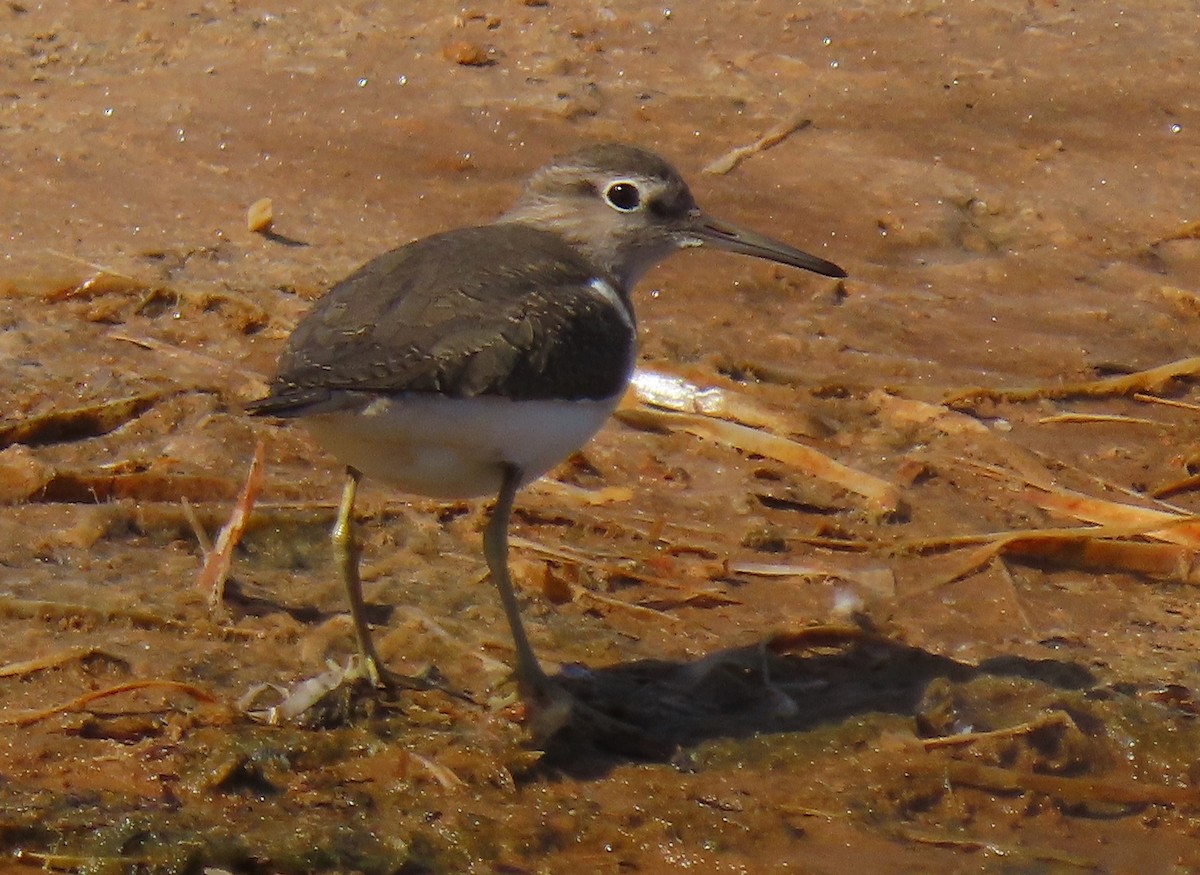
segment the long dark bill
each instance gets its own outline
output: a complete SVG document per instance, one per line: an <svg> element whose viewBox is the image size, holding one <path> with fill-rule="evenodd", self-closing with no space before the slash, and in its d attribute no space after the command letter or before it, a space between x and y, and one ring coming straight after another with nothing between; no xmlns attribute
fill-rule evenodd
<svg viewBox="0 0 1200 875"><path fill-rule="evenodd" d="M698 244L737 253L744 254L795 267L833 278L844 278L848 275L841 267L831 262L804 252L745 228L715 218L699 212L690 223L689 231Z"/></svg>

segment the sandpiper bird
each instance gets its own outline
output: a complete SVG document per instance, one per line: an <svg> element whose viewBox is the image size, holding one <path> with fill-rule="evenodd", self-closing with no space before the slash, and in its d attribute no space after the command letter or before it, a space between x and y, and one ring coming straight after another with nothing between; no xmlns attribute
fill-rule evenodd
<svg viewBox="0 0 1200 875"><path fill-rule="evenodd" d="M523 694L538 697L553 689L526 636L508 571L508 525L516 492L586 443L612 413L628 384L634 367L636 334L630 291L644 272L677 250L705 246L754 256L833 277L847 276L839 266L701 212L681 175L659 155L627 144L591 145L553 161L533 174L514 206L490 225L457 229L418 240L375 258L333 287L300 322L290 336L268 396L249 405L252 414L300 418L317 441L347 467L345 486L332 538L349 600L359 652L374 683L390 681L374 648L365 616L352 518L356 487L365 475L410 493L441 498L497 497L484 533L484 554L515 641L517 682Z"/></svg>

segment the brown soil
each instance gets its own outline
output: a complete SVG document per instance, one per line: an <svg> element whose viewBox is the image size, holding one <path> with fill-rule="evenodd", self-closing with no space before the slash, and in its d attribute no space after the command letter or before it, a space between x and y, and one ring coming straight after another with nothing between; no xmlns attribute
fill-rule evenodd
<svg viewBox="0 0 1200 875"><path fill-rule="evenodd" d="M1192 356L1200 314L1196 3L1017 2L584 4L517 2L449 11L438 3L20 2L0 7L0 200L6 235L0 364L8 401L0 428L0 844L13 871L226 872L1200 872L1197 535L1185 522L1165 532L1133 509L1196 513L1197 365L1185 361L1165 380L1102 382ZM450 690L327 702L300 724L265 725L242 710L256 685L295 686L353 647L326 541L340 474L297 427L246 418L287 332L323 288L369 257L417 236L494 217L533 167L581 142L616 138L651 146L677 162L705 207L844 265L845 285L727 255L681 254L637 290L644 368L678 374L754 407L771 430L893 485L902 501L888 508L776 458L632 412L518 501L513 561L536 649L574 691L631 724L628 739L571 728L536 746L506 676L511 644L480 554L481 504L438 505L368 487L361 500L368 602L387 664L409 674L432 669ZM229 516L258 439L266 441L266 481L218 613L196 587L202 553L184 499L211 537ZM701 168L791 118L812 120L721 176ZM1103 524L1109 536L947 543L947 538ZM271 234L246 231L246 208L264 196L275 205Z"/></svg>

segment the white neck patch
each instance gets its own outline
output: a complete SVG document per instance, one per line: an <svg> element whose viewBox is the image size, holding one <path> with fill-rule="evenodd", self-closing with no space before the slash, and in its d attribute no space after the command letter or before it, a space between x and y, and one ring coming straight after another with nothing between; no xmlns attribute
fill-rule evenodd
<svg viewBox="0 0 1200 875"><path fill-rule="evenodd" d="M595 295L603 300L618 311L624 324L632 330L635 326L633 315L628 304L611 284L600 277L594 277L588 282L588 286Z"/></svg>

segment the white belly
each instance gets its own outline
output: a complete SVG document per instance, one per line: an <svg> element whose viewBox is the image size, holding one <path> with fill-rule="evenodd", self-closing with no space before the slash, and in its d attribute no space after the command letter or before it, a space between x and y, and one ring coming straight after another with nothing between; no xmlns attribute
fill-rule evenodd
<svg viewBox="0 0 1200 875"><path fill-rule="evenodd" d="M318 442L343 463L357 469L365 475L414 494L440 498L464 498L495 494L499 492L504 464L516 465L523 471L522 485L534 480L587 442L610 416L619 399L568 401L555 400L517 401L491 396L457 399L413 393L375 401L362 411L342 411L304 417L303 423Z"/></svg>

